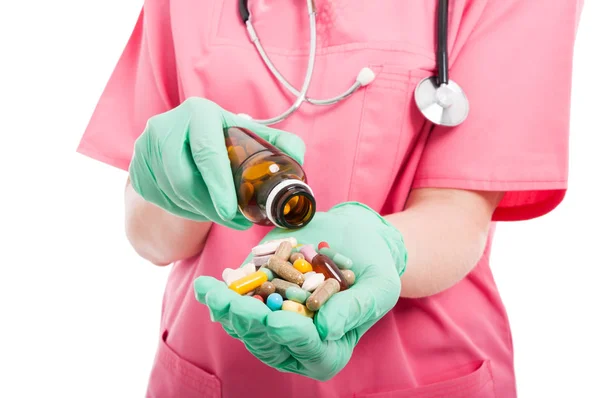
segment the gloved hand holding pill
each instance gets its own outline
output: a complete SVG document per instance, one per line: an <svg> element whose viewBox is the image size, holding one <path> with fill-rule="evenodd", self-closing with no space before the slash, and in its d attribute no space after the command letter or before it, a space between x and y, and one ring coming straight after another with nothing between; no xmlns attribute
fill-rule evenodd
<svg viewBox="0 0 600 398"><path fill-rule="evenodd" d="M407 255L401 233L370 208L359 203L349 202L335 206L326 213L318 212L308 226L294 231L276 229L269 233L246 260L242 268L225 272L224 277L230 284L205 276L195 279L194 286L197 300L208 306L213 321L220 323L229 335L242 341L250 352L265 364L284 372L291 372L324 381L332 378L347 364L358 341L374 324L393 308L400 296L400 277L405 270ZM292 243L304 244L297 251L292 252ZM274 249L268 245L277 246L277 253L270 256ZM276 241L267 245L261 243Z"/></svg>

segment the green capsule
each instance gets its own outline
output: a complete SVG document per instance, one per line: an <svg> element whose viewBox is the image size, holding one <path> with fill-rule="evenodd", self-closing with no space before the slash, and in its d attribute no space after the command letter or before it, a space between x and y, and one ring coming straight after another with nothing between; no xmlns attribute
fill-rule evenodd
<svg viewBox="0 0 600 398"><path fill-rule="evenodd" d="M352 260L346 257L327 247L323 247L318 252L328 257L341 269L348 269L352 268Z"/></svg>
<svg viewBox="0 0 600 398"><path fill-rule="evenodd" d="M285 294L286 298L293 301L297 302L301 304L304 304L308 297L309 297L310 293L298 287L290 287L286 289Z"/></svg>
<svg viewBox="0 0 600 398"><path fill-rule="evenodd" d="M274 275L272 271L264 266L263 266L258 270L266 274L267 276L268 281L272 281L274 279Z"/></svg>

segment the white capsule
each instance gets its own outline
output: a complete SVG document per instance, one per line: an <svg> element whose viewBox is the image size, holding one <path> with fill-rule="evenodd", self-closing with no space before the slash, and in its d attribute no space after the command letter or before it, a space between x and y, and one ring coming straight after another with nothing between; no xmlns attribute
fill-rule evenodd
<svg viewBox="0 0 600 398"><path fill-rule="evenodd" d="M254 256L262 256L272 254L276 251L280 244L284 241L289 241L292 247L297 246L297 242L296 238L290 237L292 238L287 238L268 241L253 248L252 252Z"/></svg>
<svg viewBox="0 0 600 398"><path fill-rule="evenodd" d="M240 268L232 270L226 274L224 280L228 286L235 281L241 279L246 276L246 273Z"/></svg>
<svg viewBox="0 0 600 398"><path fill-rule="evenodd" d="M256 267L254 263L251 262L246 264L242 267L241 268L246 276L256 272Z"/></svg>
<svg viewBox="0 0 600 398"><path fill-rule="evenodd" d="M318 286L322 284L325 280L325 275L320 273L315 273L306 277L305 281L302 286L302 290L303 289L307 291L312 292L317 289Z"/></svg>

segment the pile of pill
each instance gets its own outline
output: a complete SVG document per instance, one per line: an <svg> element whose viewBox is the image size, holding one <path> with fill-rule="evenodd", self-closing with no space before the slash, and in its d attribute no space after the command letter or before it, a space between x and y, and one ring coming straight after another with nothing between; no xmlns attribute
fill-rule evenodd
<svg viewBox="0 0 600 398"><path fill-rule="evenodd" d="M294 312L310 318L336 293L348 289L355 281L351 260L330 248L326 242L319 243L316 252L313 245L300 245L295 238L286 238L266 242L253 248L252 252L253 256L251 262L238 269L225 269L222 276L229 288L241 295L251 296L263 302L273 311L282 310Z"/></svg>

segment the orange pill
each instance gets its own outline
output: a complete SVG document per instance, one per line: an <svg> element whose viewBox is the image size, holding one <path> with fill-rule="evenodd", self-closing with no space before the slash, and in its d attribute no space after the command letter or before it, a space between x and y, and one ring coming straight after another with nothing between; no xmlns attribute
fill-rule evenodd
<svg viewBox="0 0 600 398"><path fill-rule="evenodd" d="M250 181L257 180L269 175L276 166L278 171L278 166L273 162L268 161L266 162L259 163L249 167L244 170L242 178Z"/></svg>

